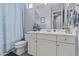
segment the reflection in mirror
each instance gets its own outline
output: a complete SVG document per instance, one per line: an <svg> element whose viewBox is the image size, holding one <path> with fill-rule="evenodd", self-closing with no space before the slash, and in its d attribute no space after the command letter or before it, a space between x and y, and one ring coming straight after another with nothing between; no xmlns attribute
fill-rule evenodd
<svg viewBox="0 0 79 59"><path fill-rule="evenodd" d="M71 29L77 27L79 24L79 12L78 14L79 10L78 12L79 7L79 3L78 5L74 4L69 4L67 10L67 24Z"/></svg>
<svg viewBox="0 0 79 59"><path fill-rule="evenodd" d="M63 18L61 17L63 17L62 13L63 15L62 11L55 11L54 13L53 11L52 18L53 18L52 21L53 25L52 23L53 27L53 29L63 29L63 28L64 24L63 26L64 21L63 23Z"/></svg>

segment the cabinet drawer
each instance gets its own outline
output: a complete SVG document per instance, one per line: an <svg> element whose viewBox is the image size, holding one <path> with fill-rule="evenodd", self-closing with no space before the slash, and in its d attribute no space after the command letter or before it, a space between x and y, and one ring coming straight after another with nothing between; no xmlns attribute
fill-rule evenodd
<svg viewBox="0 0 79 59"><path fill-rule="evenodd" d="M75 37L73 36L57 36L57 41L61 42L70 43L75 43Z"/></svg>
<svg viewBox="0 0 79 59"><path fill-rule="evenodd" d="M27 34L27 38L36 38L36 34Z"/></svg>
<svg viewBox="0 0 79 59"><path fill-rule="evenodd" d="M56 41L56 36L55 35L45 34L37 34L37 39L45 39L49 40Z"/></svg>

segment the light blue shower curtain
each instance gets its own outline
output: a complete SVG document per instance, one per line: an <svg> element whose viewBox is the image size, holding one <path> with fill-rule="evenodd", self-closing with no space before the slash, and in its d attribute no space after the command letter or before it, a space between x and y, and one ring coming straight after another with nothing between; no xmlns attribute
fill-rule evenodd
<svg viewBox="0 0 79 59"><path fill-rule="evenodd" d="M12 49L13 47L14 49L14 46L15 42L16 42L22 39L23 37L23 26L22 22L23 20L22 16L23 12L23 5L25 4L1 4L0 11L1 12L3 13L0 13L0 27L1 25L0 29L0 33L1 31L0 36L1 36L0 39L0 53L6 52ZM1 7L2 7L2 8L1 9ZM2 23L2 21L3 21L3 22ZM1 27L2 27L2 28L1 29Z"/></svg>
<svg viewBox="0 0 79 59"><path fill-rule="evenodd" d="M4 40L3 33L3 12L2 11L3 7L1 3L0 5L0 56L2 54L4 50L4 46L2 45L4 45L3 38Z"/></svg>

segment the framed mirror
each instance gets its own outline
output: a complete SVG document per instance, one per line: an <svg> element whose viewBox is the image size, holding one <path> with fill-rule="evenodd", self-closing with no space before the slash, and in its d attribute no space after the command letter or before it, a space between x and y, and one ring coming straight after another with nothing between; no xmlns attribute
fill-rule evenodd
<svg viewBox="0 0 79 59"><path fill-rule="evenodd" d="M78 8L79 10L79 4L70 3L69 5L68 3L67 12L66 10L67 14L67 25L72 29L78 26L79 24L79 13Z"/></svg>
<svg viewBox="0 0 79 59"><path fill-rule="evenodd" d="M63 16L63 10L59 10L52 12L52 28L55 29L63 29L64 25Z"/></svg>

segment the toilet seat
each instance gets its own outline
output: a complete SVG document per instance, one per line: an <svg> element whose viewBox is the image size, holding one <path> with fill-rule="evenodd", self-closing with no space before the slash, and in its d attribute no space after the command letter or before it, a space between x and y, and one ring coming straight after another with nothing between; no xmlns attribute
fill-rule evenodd
<svg viewBox="0 0 79 59"><path fill-rule="evenodd" d="M20 41L14 44L16 45L14 46L23 45L27 42L25 41Z"/></svg>

